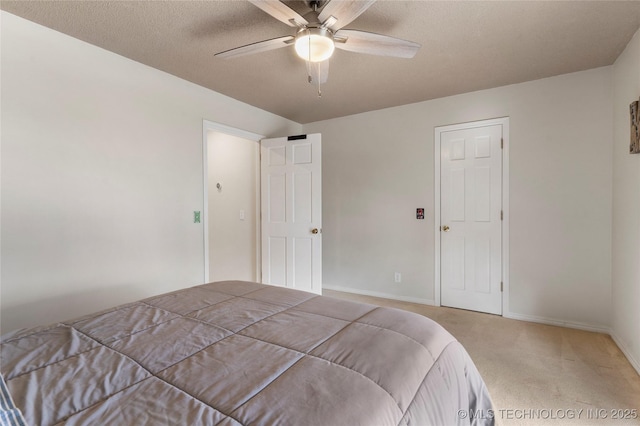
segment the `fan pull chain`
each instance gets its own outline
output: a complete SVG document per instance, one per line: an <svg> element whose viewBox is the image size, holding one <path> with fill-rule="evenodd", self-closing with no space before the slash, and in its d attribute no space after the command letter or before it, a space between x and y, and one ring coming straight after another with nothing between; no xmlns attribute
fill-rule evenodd
<svg viewBox="0 0 640 426"><path fill-rule="evenodd" d="M306 61L306 65L308 77L308 83L313 85L313 79L311 73L311 67L314 65L311 61L311 39L312 38L308 37L308 44L309 42L308 51L308 60ZM322 96L320 78L319 79L320 73L320 61L317 64L317 71L318 80L317 78L318 90L318 95L319 99ZM311 34L308 28L307 30L307 34ZM317 3L316 6L317 8ZM315 11L315 6L314 9Z"/></svg>
<svg viewBox="0 0 640 426"><path fill-rule="evenodd" d="M320 69L321 63L319 62L317 63L318 71L317 73L318 77L317 81L318 85L318 98L321 98L322 94L321 91L320 74Z"/></svg>
<svg viewBox="0 0 640 426"><path fill-rule="evenodd" d="M308 56L308 60L306 61L306 65L308 77L308 80L309 84L312 84L313 78L312 80L311 69L311 43L310 38L309 36ZM310 32L307 28L307 36Z"/></svg>

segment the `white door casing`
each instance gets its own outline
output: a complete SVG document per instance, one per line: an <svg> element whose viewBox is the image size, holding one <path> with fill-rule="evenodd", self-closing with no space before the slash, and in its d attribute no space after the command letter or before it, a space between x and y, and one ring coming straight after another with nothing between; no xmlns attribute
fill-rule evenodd
<svg viewBox="0 0 640 426"><path fill-rule="evenodd" d="M442 305L501 315L503 311L503 224L504 211L503 204L503 143L504 123L499 120L488 121L438 128L436 133L439 152L439 191L439 220L436 224L438 242L436 251L439 264L436 268L440 278L435 285L440 287L440 301Z"/></svg>
<svg viewBox="0 0 640 426"><path fill-rule="evenodd" d="M283 286L321 294L322 288L322 249L321 160L321 134L311 134L302 136L267 139L261 140L261 179L262 279L264 283Z"/></svg>

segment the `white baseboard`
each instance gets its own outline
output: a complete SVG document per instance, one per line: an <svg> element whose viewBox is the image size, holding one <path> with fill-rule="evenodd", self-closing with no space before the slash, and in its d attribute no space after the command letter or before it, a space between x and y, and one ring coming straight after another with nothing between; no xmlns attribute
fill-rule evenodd
<svg viewBox="0 0 640 426"><path fill-rule="evenodd" d="M611 334L611 331L609 327L578 322L568 321L536 316L508 312L503 314L503 317L506 318L538 323L582 330L607 334Z"/></svg>
<svg viewBox="0 0 640 426"><path fill-rule="evenodd" d="M382 298L400 301L409 302L427 305L435 306L434 300L411 297L401 296L380 292L371 291L338 286L327 285L323 285L323 289L338 291L346 293L358 294L362 295Z"/></svg>
<svg viewBox="0 0 640 426"><path fill-rule="evenodd" d="M611 330L610 335L614 341L638 373L640 376L640 362L634 358L631 352L623 341Z"/></svg>

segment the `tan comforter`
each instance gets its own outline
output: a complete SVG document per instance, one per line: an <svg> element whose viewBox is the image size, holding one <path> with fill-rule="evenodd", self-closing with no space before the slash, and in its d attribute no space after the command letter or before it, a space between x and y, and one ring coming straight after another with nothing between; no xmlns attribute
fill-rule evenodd
<svg viewBox="0 0 640 426"><path fill-rule="evenodd" d="M30 425L352 425L448 425L493 422L489 417L491 402L481 377L463 347L437 323L418 314L329 298L293 290L247 282L227 281L190 288L137 302L61 324L12 333L1 338L1 369L15 402Z"/></svg>

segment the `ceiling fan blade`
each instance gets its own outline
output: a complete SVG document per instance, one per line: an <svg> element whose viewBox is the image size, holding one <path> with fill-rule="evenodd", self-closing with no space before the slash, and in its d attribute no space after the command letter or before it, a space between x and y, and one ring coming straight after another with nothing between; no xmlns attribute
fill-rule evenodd
<svg viewBox="0 0 640 426"><path fill-rule="evenodd" d="M280 1L276 0L249 0L251 3L276 19L292 27L303 27L309 23L306 19Z"/></svg>
<svg viewBox="0 0 640 426"><path fill-rule="evenodd" d="M356 30L341 30L335 33L335 47L344 50L359 53L364 53L373 55L399 57L402 58L413 58L422 45L417 43L388 36L374 33Z"/></svg>
<svg viewBox="0 0 640 426"><path fill-rule="evenodd" d="M377 0L331 0L323 8L318 17L320 21L332 30L336 31L352 22L354 20L371 6Z"/></svg>
<svg viewBox="0 0 640 426"><path fill-rule="evenodd" d="M307 64L309 75L309 83L315 85L323 84L327 82L328 78L329 70L329 59L321 62L308 62L307 60Z"/></svg>
<svg viewBox="0 0 640 426"><path fill-rule="evenodd" d="M215 54L214 56L225 58L229 58L243 56L276 49L288 46L292 44L295 38L292 36L284 36L276 38L253 43L221 52Z"/></svg>

